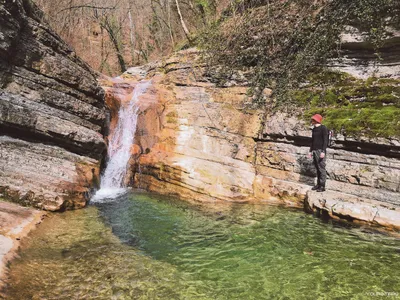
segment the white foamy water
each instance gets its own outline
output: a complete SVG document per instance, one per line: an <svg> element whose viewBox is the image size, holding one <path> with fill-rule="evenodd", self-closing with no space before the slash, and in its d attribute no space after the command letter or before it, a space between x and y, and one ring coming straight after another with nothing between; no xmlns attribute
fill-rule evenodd
<svg viewBox="0 0 400 300"><path fill-rule="evenodd" d="M128 164L131 155L130 150L134 142L134 138L136 131L139 108L138 102L140 97L147 89L151 83L150 81L144 81L137 84L130 102L126 104L122 102L118 115L118 121L108 145L108 162L105 170L101 178L100 190L96 194L91 200L94 202L103 202L107 199L114 199L126 192L125 177L127 172Z"/></svg>
<svg viewBox="0 0 400 300"><path fill-rule="evenodd" d="M94 196L89 200L93 203L104 203L111 202L116 200L121 196L122 196L127 193L128 189L124 188L105 188L98 190Z"/></svg>

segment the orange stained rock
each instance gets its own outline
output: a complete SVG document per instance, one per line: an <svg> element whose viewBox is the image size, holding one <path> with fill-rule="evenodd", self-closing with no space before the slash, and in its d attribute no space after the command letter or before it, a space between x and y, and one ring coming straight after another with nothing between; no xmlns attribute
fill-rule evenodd
<svg viewBox="0 0 400 300"><path fill-rule="evenodd" d="M133 144L130 149L130 152L132 156L137 157L142 153L141 148L139 145L135 144Z"/></svg>

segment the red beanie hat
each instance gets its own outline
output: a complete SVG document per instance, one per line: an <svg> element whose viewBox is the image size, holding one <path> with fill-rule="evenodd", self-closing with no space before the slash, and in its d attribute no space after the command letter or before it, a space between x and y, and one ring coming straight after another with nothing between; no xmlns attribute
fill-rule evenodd
<svg viewBox="0 0 400 300"><path fill-rule="evenodd" d="M317 114L313 115L311 119L316 121L317 123L321 123L323 118L320 114Z"/></svg>

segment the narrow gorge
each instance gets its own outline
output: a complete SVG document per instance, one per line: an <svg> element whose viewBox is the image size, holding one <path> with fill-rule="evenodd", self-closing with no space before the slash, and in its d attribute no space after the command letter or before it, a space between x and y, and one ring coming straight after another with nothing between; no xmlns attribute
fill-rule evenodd
<svg viewBox="0 0 400 300"><path fill-rule="evenodd" d="M398 25L389 26L378 53L358 22L349 22L340 33L340 57L330 57L324 71L305 74L298 85L287 85L287 100L279 99L279 77L259 90L257 98L248 72L238 70L221 74L223 64L209 65L209 54L198 40L185 31L187 42L172 54L141 66L131 67L117 77L110 77L96 72L50 27L42 11L30 0L0 0L0 298L13 299L212 299L365 299L374 296L399 296L400 268L400 30ZM220 15L235 24L235 13L262 17L262 11L276 12L282 9L287 13L283 19L272 17L268 26L284 36L299 19L294 13L312 11L317 16L321 11L300 1L261 2L238 1ZM308 157L311 140L310 115L323 114L325 125L333 131L333 140L327 151L327 191L313 192L316 174L312 160ZM72 6L68 9L89 9L96 21L113 25L117 4L113 7ZM191 4L193 10L211 2L171 2L178 15L177 29L184 25L185 6ZM347 1L326 1L344 8ZM246 41L261 40L257 34L246 37ZM95 25L84 34L99 34ZM130 22L131 46L136 37ZM174 44L174 33L170 22L168 31ZM281 22L289 24L281 33L278 29ZM204 27L211 26L204 10ZM121 63L126 53L116 53ZM132 62L137 53L132 49ZM196 41L199 47L190 46Z"/></svg>
<svg viewBox="0 0 400 300"><path fill-rule="evenodd" d="M310 131L304 115L308 113L300 105L278 111L272 109L274 101L272 90L266 88L263 92L266 104L255 106L248 94L248 84L239 78L234 78L224 86L218 86L208 72L197 49L191 49L178 52L169 59L130 69L116 79L99 79L107 95L104 103L104 93L96 81L97 75L47 26L39 9L28 0L7 2L1 8L1 116L1 157L0 190L4 198L23 204L53 211L84 207L99 185L100 164L106 155L106 139L109 145L108 154L119 152L109 163L101 183L103 188L114 186L114 180L119 182L119 187L131 186L196 201L264 202L302 207L317 214L396 228L400 226L399 208L400 202L400 143L396 134L373 137L365 135L343 135L340 130L335 133L335 143L328 153L328 191L322 194L309 191L315 176L311 161L306 158L310 141ZM384 102L390 109L399 97L399 56L395 49L399 46L400 35L396 28L382 51L382 62L372 68L372 50L355 28L349 27L342 38L342 48L347 51L344 60L331 62L332 73L343 77L341 90L347 102L358 102L363 89L368 95L374 92L392 102ZM118 123L129 118L132 107L127 107L126 116L118 116L120 107L127 104L122 102L135 96L142 80L151 80L151 85L143 90L137 102L138 120L130 120L124 126ZM111 173L112 166L129 160L129 166L118 173ZM312 98L314 89L306 87L297 94ZM131 130L108 136L117 127L125 127Z"/></svg>

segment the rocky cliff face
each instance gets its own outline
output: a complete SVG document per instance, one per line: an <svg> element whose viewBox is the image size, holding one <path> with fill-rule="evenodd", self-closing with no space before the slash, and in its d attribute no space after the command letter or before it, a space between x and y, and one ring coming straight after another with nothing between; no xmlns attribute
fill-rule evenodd
<svg viewBox="0 0 400 300"><path fill-rule="evenodd" d="M371 44L367 40L366 34L354 26L347 26L341 37L341 46L343 54L341 59L331 61L331 67L351 74L358 77L367 78L371 76L388 77L400 78L400 54L398 50L398 47L400 43L400 28L397 24L397 28L393 27L387 28L388 35L380 50L380 59L376 61L376 52Z"/></svg>
<svg viewBox="0 0 400 300"><path fill-rule="evenodd" d="M65 208L81 207L85 205L90 189L97 179L99 171L99 161L106 145L101 135L105 117L105 112L102 89L98 87L95 75L88 66L77 57L71 48L62 41L46 24L41 13L30 0L2 0L0 7L0 163L0 190L2 196L18 202L50 210L57 210Z"/></svg>
<svg viewBox="0 0 400 300"><path fill-rule="evenodd" d="M174 194L186 199L211 202L219 200L244 202L255 201L300 206L319 213L350 220L360 220L385 226L400 227L400 144L395 138L377 139L363 137L353 138L338 135L334 148L330 148L328 154L328 191L322 194L309 191L316 175L311 162L307 157L311 134L309 126L295 113L271 112L267 106L258 109L254 108L246 94L247 88L239 86L218 87L210 81L194 50L187 50L157 65L147 66L148 78L152 78L152 88L142 99L142 107L132 159L132 183L138 187L165 194ZM124 74L125 86L108 84L107 91L111 96L121 89L129 89L129 82L135 83L143 75L139 69L132 69ZM271 96L271 90L264 90L266 98Z"/></svg>

